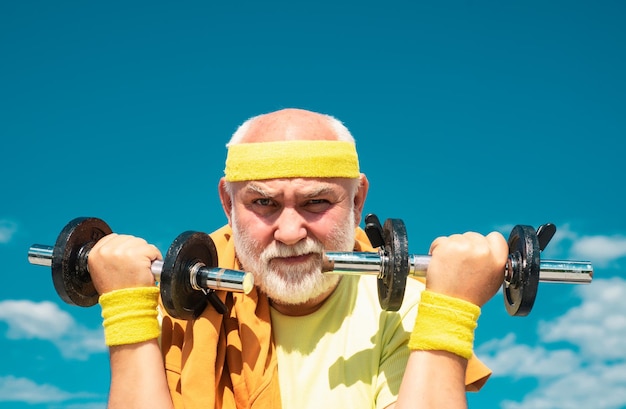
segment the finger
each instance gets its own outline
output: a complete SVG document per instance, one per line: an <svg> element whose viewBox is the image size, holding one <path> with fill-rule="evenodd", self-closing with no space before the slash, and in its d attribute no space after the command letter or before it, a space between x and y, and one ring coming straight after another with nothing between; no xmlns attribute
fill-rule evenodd
<svg viewBox="0 0 626 409"><path fill-rule="evenodd" d="M437 247L447 240L448 240L448 237L442 236L438 237L432 241L428 254L431 256L436 247Z"/></svg>
<svg viewBox="0 0 626 409"><path fill-rule="evenodd" d="M452 234L448 236L440 236L435 239L432 243L431 247L435 247L448 241L455 241L461 238L463 236L460 234Z"/></svg>
<svg viewBox="0 0 626 409"><path fill-rule="evenodd" d="M160 251L155 245L149 244L149 247L151 251L148 254L148 256L152 261L157 260L161 260L163 259L162 255Z"/></svg>
<svg viewBox="0 0 626 409"><path fill-rule="evenodd" d="M509 249L508 244L506 240L501 233L497 232L492 232L485 236L493 253L497 259L502 260L505 264L509 253Z"/></svg>
<svg viewBox="0 0 626 409"><path fill-rule="evenodd" d="M115 245L122 251L142 256L147 258L152 261L162 258L160 250L154 245L148 243L145 239L130 235L118 235Z"/></svg>
<svg viewBox="0 0 626 409"><path fill-rule="evenodd" d="M117 239L118 234L114 233L110 233L110 234L104 236L97 241L93 247L93 249L97 249L98 248L106 245L110 242Z"/></svg>

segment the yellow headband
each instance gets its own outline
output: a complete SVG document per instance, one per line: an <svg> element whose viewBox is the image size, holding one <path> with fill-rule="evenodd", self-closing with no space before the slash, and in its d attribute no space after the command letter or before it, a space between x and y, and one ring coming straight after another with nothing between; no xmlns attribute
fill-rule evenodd
<svg viewBox="0 0 626 409"><path fill-rule="evenodd" d="M296 140L292 141L263 142L259 143L242 143L229 146L226 162L225 179L230 182L295 177L331 178L337 177L344 178L358 178L360 174L357 154L355 146L352 142L320 140Z"/></svg>

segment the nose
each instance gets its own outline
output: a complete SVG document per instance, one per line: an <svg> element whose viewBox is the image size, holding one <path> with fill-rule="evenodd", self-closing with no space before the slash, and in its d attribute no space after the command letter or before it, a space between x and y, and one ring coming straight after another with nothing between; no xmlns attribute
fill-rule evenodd
<svg viewBox="0 0 626 409"><path fill-rule="evenodd" d="M305 218L294 209L286 208L285 207L276 221L276 227L274 233L274 239L286 245L294 245L307 237L307 230L305 226L306 222Z"/></svg>

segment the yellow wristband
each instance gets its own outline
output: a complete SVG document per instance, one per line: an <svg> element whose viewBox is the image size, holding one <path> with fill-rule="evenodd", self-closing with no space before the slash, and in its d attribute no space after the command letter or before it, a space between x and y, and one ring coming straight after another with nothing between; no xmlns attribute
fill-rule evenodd
<svg viewBox="0 0 626 409"><path fill-rule="evenodd" d="M463 300L426 290L422 292L415 324L408 345L411 350L433 350L448 351L469 360L473 353L474 333L481 310L478 306Z"/></svg>
<svg viewBox="0 0 626 409"><path fill-rule="evenodd" d="M101 295L99 299L102 311L105 340L107 346L125 345L138 343L157 338L160 334L160 329L157 317L157 308L159 291L158 287L138 287L112 291Z"/></svg>

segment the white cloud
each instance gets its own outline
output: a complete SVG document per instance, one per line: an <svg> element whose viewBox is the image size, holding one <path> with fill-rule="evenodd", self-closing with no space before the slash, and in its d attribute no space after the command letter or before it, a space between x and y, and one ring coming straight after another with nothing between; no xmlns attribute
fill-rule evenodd
<svg viewBox="0 0 626 409"><path fill-rule="evenodd" d="M617 235L611 236L583 236L573 243L572 250L572 255L580 258L592 260L597 264L601 266L605 266L615 260L626 256L626 237Z"/></svg>
<svg viewBox="0 0 626 409"><path fill-rule="evenodd" d="M578 369L574 372L554 379L549 382L542 382L540 387L527 395L522 402L505 401L501 404L502 409L577 409L582 408L605 409L620 409L626 405L626 380L623 376L626 372L626 367L623 363L615 366L600 365Z"/></svg>
<svg viewBox="0 0 626 409"><path fill-rule="evenodd" d="M510 376L516 378L531 376L536 377L546 377L559 376L570 372L580 366L579 360L573 351L564 349L556 350L548 350L542 347L534 347L516 343L516 335L509 334L502 339L492 340L481 345L477 350L480 357L493 371L495 376Z"/></svg>
<svg viewBox="0 0 626 409"><path fill-rule="evenodd" d="M537 388L526 395L522 402L505 401L501 405L501 409L565 409L576 408L617 409L626 407L626 345L623 341L626 337L626 280L619 278L605 280L594 280L593 285L577 287L576 291L583 302L555 320L540 322L538 330L540 345L517 344L515 334L509 334L503 338L489 341L477 347L477 353L494 371L494 377L504 376L514 378L535 377L539 380Z"/></svg>
<svg viewBox="0 0 626 409"><path fill-rule="evenodd" d="M37 303L24 300L9 300L0 302L0 319L8 322L10 326L8 336L11 338L32 338L51 339L56 338L67 332L70 327L75 324L73 318L65 312L59 309L57 305L51 302L43 302Z"/></svg>
<svg viewBox="0 0 626 409"><path fill-rule="evenodd" d="M7 338L16 340L23 339L38 339L52 342L66 358L84 360L91 354L105 352L106 348L101 328L94 330L87 329L75 322L71 315L61 309L54 303L45 301L40 303L24 300L7 300L0 302L0 320L8 324Z"/></svg>
<svg viewBox="0 0 626 409"><path fill-rule="evenodd" d="M575 289L583 301L582 305L570 309L567 313L551 322L541 322L539 328L540 338L545 342L553 342L564 341L578 346L585 357L596 360L626 359L626 306L626 281L616 277L608 280L594 280L593 284L588 286L581 286Z"/></svg>
<svg viewBox="0 0 626 409"><path fill-rule="evenodd" d="M71 393L61 390L54 386L46 384L38 384L31 380L26 378L19 378L11 376L0 377L0 402L24 402L30 404L63 402L75 399L98 398L97 395L86 393Z"/></svg>
<svg viewBox="0 0 626 409"><path fill-rule="evenodd" d="M547 254L553 254L557 252L565 254L571 259L591 261L595 266L604 267L609 265L622 258L626 257L626 236L620 235L582 235L573 230L569 224L565 224L562 226L558 226L557 232L551 241L546 251Z"/></svg>
<svg viewBox="0 0 626 409"><path fill-rule="evenodd" d="M0 219L0 244L4 244L10 242L13 237L17 231L17 225L15 222L5 219Z"/></svg>

